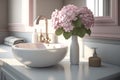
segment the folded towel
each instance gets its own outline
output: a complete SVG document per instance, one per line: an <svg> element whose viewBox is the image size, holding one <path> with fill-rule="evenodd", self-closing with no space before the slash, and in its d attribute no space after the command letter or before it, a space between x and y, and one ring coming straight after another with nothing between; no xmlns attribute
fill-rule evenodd
<svg viewBox="0 0 120 80"><path fill-rule="evenodd" d="M14 36L9 36L4 39L4 44L11 46L19 43L24 43L25 41L25 39L16 37Z"/></svg>

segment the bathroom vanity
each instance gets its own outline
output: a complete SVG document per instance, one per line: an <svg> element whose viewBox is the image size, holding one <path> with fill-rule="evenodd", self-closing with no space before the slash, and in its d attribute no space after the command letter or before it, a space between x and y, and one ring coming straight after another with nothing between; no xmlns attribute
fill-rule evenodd
<svg viewBox="0 0 120 80"><path fill-rule="evenodd" d="M68 60L64 60L62 61L58 64L54 66L43 68L34 68L28 67L24 65L19 62L14 58L12 53L11 51L11 47L3 45L0 45L0 50L1 50L0 54L0 58L1 72L0 71L1 75L0 80L119 80L120 78L120 67L115 65L110 64L102 63L102 67L90 67L88 66L88 62L85 60L81 60L79 65L70 65L70 62Z"/></svg>

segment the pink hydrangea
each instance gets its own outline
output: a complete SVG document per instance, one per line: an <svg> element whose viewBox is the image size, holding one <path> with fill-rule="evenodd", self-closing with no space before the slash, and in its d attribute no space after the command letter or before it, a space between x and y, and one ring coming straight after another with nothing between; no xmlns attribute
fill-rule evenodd
<svg viewBox="0 0 120 80"><path fill-rule="evenodd" d="M91 9L90 11L87 7L83 7L81 8L80 9L80 13L79 18L80 16L82 23L86 26L84 27L89 28L93 26L94 24L94 17L92 11L91 13Z"/></svg>
<svg viewBox="0 0 120 80"><path fill-rule="evenodd" d="M65 6L59 11L60 10L55 10L52 14L51 18L52 20L52 25L55 29L62 28L63 28L65 32L69 32L73 30L74 26L72 25L72 21L74 21L78 19L77 17L80 17L81 21L85 26L87 28L91 28L89 27L93 26L94 22L94 18L92 12L86 7L78 8L80 7L75 6L70 4L70 5Z"/></svg>
<svg viewBox="0 0 120 80"><path fill-rule="evenodd" d="M57 10L55 10L52 14L51 18L52 16L52 27L53 25L55 29L57 29L61 27L59 24L59 11Z"/></svg>

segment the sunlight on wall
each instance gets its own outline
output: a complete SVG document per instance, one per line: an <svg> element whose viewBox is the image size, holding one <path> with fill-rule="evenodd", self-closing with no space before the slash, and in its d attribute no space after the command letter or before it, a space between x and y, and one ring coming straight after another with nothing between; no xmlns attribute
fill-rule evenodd
<svg viewBox="0 0 120 80"><path fill-rule="evenodd" d="M29 10L29 0L22 0L22 22L23 24L27 24L29 19L29 14L28 16Z"/></svg>
<svg viewBox="0 0 120 80"><path fill-rule="evenodd" d="M84 45L84 57L83 55L84 59L87 59L93 55L93 52L94 50L86 45Z"/></svg>

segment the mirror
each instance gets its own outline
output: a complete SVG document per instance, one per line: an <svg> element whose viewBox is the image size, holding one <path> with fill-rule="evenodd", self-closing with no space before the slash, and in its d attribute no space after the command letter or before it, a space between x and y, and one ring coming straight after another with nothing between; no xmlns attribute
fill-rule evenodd
<svg viewBox="0 0 120 80"><path fill-rule="evenodd" d="M95 25L103 25L101 26L106 25L104 26L109 25L118 25L117 16L118 13L117 8L117 0L64 0L64 5L71 4L73 4L79 7L83 6L87 6L88 8L92 10L92 11L95 16Z"/></svg>
<svg viewBox="0 0 120 80"><path fill-rule="evenodd" d="M92 13L93 11L94 16L110 16L110 12L111 0L86 0L86 5L90 10L91 8Z"/></svg>
<svg viewBox="0 0 120 80"><path fill-rule="evenodd" d="M87 6L90 10L91 8L91 10L95 16L110 16L110 12L111 0L64 0L64 5L71 4L73 4L79 7L83 6Z"/></svg>

